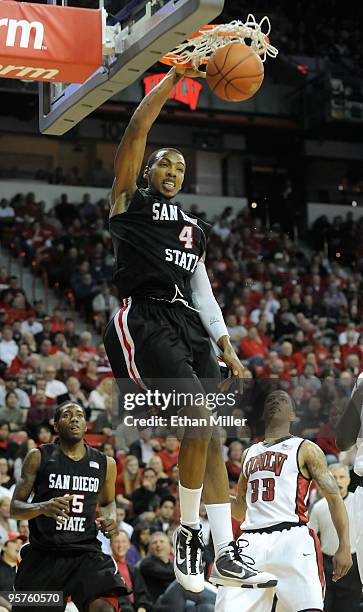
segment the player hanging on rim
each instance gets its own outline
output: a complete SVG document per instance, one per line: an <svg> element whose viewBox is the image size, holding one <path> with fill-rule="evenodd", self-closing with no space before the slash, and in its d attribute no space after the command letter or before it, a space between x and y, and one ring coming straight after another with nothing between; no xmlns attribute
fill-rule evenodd
<svg viewBox="0 0 363 612"><path fill-rule="evenodd" d="M119 609L118 596L126 593L127 589L111 557L102 553L100 542L97 538L98 528L110 539L117 534L115 495L116 465L114 459L85 444L84 437L87 427L83 408L76 403L67 402L56 409L54 419L54 427L59 437L58 442L43 445L30 451L24 461L21 477L16 486L11 503L11 516L17 520L29 519L30 543L21 548L21 560L15 581L15 591L64 591L64 609L69 595L81 612L111 612ZM98 503L100 518L96 520L96 507ZM58 609L53 607L41 607L43 611ZM27 500L33 491L34 495L31 504ZM21 609L32 611L35 607L24 607Z"/></svg>
<svg viewBox="0 0 363 612"><path fill-rule="evenodd" d="M324 453L315 443L290 435L290 424L296 419L292 400L284 390L275 390L266 397L264 408L265 440L253 445L244 452L242 460L242 470L238 484L237 496L231 505L234 518L244 521L241 526L243 534L237 541L247 554L251 554L261 567L276 574L277 580L276 593L278 600L277 611L282 612L319 612L323 611L324 577L319 541L315 533L307 527L308 520L306 503L311 480L315 480L320 492L327 500L332 519L339 539L339 547L333 558L334 580L338 580L346 574L352 565L347 512L334 477L329 471ZM215 612L263 612L272 608L274 590L242 592L235 589L223 588L218 590Z"/></svg>
<svg viewBox="0 0 363 612"><path fill-rule="evenodd" d="M147 389L175 390L199 395L205 391L199 379L218 379L219 371L216 358L212 357L210 337L218 344L225 362L236 379L243 378L244 370L231 344L221 311L213 295L203 260L210 226L192 215L186 214L171 199L181 190L186 170L185 159L179 151L168 147L155 151L148 160L142 176L148 185L146 189L137 188L137 181L144 156L147 136L169 95L172 88L183 76L194 77L205 76L199 71L172 68L165 77L140 103L126 129L115 158L115 173L110 214L110 231L114 246L116 263L115 281L125 305L109 323L105 331L105 347L116 379L130 378ZM203 543L199 520L199 507L204 480L203 495L207 510L216 551L216 559L210 580L233 579L236 586L270 586L275 583L273 576L259 573L244 563L233 541L227 474L218 435L212 435L212 427L195 429L186 428L179 455L181 525L175 533L175 571L177 579L186 590L200 592L205 588L202 557ZM206 408L185 405L184 415L210 417ZM189 290L193 295L193 303L189 297Z"/></svg>

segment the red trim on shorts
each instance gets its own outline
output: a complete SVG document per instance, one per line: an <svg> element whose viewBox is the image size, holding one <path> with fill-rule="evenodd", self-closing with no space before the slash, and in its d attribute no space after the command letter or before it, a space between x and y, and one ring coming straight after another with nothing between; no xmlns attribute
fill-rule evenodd
<svg viewBox="0 0 363 612"><path fill-rule="evenodd" d="M137 377L134 371L132 363L132 352L131 347L126 337L124 326L122 318L124 313L128 307L129 306L128 299L127 297L125 300L125 304L122 309L120 309L118 316L118 320L120 327L121 332L123 341L128 354L129 360L129 365L130 371L135 382L137 382Z"/></svg>
<svg viewBox="0 0 363 612"><path fill-rule="evenodd" d="M310 484L310 480L307 480L303 475L299 474L297 478L296 499L295 512L299 518L300 522L304 524L308 523L306 499Z"/></svg>
<svg viewBox="0 0 363 612"><path fill-rule="evenodd" d="M322 588L323 598L325 594L325 577L323 567L323 558L320 545L320 541L317 535L313 529L309 528L309 535L313 538L317 564L318 565L319 577Z"/></svg>

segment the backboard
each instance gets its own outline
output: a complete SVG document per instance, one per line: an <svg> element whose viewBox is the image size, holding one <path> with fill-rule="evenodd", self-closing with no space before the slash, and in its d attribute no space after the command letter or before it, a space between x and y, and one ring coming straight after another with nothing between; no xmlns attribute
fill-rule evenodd
<svg viewBox="0 0 363 612"><path fill-rule="evenodd" d="M140 0L139 4L133 0L131 4L133 10L128 19L126 7L110 20L103 6L103 0L100 0L100 17L103 21L103 64L84 84L39 83L39 123L41 133L51 135L63 135L94 110L114 95L134 82L163 55L185 40L187 36L217 17L223 9L224 0ZM55 4L57 0L48 0L48 4Z"/></svg>

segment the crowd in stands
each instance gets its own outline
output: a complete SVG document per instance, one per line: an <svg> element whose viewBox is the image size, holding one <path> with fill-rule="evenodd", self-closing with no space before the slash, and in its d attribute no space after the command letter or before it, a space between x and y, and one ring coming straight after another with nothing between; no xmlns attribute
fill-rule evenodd
<svg viewBox="0 0 363 612"><path fill-rule="evenodd" d="M299 0L293 3L283 0L279 0L273 3L268 0L258 0L254 3L252 9L250 3L233 0L225 3L224 11L217 19L217 23L224 23L237 19L245 20L250 12L261 19L265 14L269 17L272 27L271 42L278 47L283 55L296 54L324 58L328 59L332 65L337 65L342 63L356 73L360 70L362 55L358 14L353 10L348 12L345 6L336 0L332 0L329 4L329 9L322 3L317 0Z"/></svg>
<svg viewBox="0 0 363 612"><path fill-rule="evenodd" d="M9 518L9 501L27 451L54 438L53 417L55 406L67 398L76 401L86 410L90 444L102 445L102 451L116 458L118 472L116 488L120 535L112 544L112 553L126 582L135 586L135 593L122 610L171 610L170 600L184 610L184 595L174 582L171 560L171 536L179 518L178 487L178 442L175 437L148 429L139 434L134 428L116 427L113 418L113 381L109 364L99 333L119 305L112 283L113 253L108 227L108 204L104 201L93 203L86 195L78 208L64 194L59 204L49 211L31 194L19 195L10 202L2 200L0 208L14 211L11 217L0 216L1 243L36 274L46 273L50 285L58 292L60 307L48 314L43 299L34 303L19 284L19 278L8 274L4 266L0 271L0 539L4 551L0 567L0 590L5 590L14 570L11 559L27 536L26 521L16 522ZM264 385L278 383L293 396L297 412L296 433L318 442L330 461L337 461L339 453L334 441L334 428L357 375L363 368L362 297L362 223L352 223L350 218L331 223L325 218L314 226L311 238L314 251L298 246L277 226L268 229L246 209L236 212L228 208L213 222L208 249L207 269L215 295L223 310L231 339L241 360L249 369L252 380L262 381L259 389L248 385L233 414L248 417L248 427L227 429L223 448L232 492L236 488L243 449L264 434L261 414ZM201 522L210 562L213 558L208 521L201 506ZM77 332L73 309L86 318L89 331ZM193 205L193 213L206 219L206 215ZM193 606L209 606L208 601L195 601ZM325 226L324 239L319 223ZM345 249L355 256L344 256Z"/></svg>

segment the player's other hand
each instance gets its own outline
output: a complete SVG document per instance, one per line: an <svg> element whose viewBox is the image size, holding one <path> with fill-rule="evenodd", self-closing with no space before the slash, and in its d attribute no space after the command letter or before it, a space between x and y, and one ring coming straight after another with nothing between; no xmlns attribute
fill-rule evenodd
<svg viewBox="0 0 363 612"><path fill-rule="evenodd" d="M229 344L230 345L225 346L221 357L222 361L226 364L230 371L229 378L222 382L220 388L222 392L227 392L233 383L238 382L240 394L243 392L243 380L251 377L250 371L242 365L233 347Z"/></svg>
<svg viewBox="0 0 363 612"><path fill-rule="evenodd" d="M186 67L176 65L175 67L175 71L176 73L188 78L206 78L206 72L198 69L190 68L184 68Z"/></svg>
<svg viewBox="0 0 363 612"><path fill-rule="evenodd" d="M96 519L96 523L98 528L107 538L111 539L119 533L119 530L116 523L114 519L100 517Z"/></svg>
<svg viewBox="0 0 363 612"><path fill-rule="evenodd" d="M333 582L336 582L345 576L348 572L352 566L352 559L349 547L345 547L343 548L338 548L338 549L333 558L333 579L332 577Z"/></svg>
<svg viewBox="0 0 363 612"><path fill-rule="evenodd" d="M73 499L73 495L68 495L61 497L56 497L49 500L40 504L42 509L42 514L46 516L55 520L59 524L64 524L67 520L69 516L70 512L70 503Z"/></svg>

